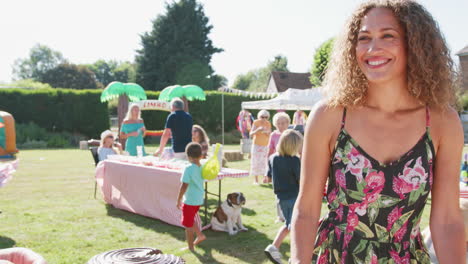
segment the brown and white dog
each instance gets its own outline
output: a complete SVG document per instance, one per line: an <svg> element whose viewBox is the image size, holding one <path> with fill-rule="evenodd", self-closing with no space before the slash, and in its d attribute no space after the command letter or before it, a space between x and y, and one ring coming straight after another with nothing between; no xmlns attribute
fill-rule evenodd
<svg viewBox="0 0 468 264"><path fill-rule="evenodd" d="M227 199L222 202L221 206L217 208L211 219L211 226L213 230L218 231L222 231L227 232L231 235L235 235L238 231L247 231L248 229L243 226L241 218L241 214L242 206L245 204L246 200L244 196L241 192L235 192L227 195Z"/></svg>

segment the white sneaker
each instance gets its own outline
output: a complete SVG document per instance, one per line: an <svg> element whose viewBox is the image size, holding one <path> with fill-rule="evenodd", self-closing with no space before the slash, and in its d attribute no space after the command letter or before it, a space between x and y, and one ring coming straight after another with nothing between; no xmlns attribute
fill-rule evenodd
<svg viewBox="0 0 468 264"><path fill-rule="evenodd" d="M282 264L282 255L279 251L275 246L270 244L270 245L267 246L264 251L268 258L274 263L278 264Z"/></svg>

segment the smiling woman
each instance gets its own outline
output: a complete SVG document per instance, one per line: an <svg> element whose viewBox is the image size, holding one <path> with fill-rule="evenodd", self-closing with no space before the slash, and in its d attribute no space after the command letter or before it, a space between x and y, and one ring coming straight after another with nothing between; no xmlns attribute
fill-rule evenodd
<svg viewBox="0 0 468 264"><path fill-rule="evenodd" d="M374 8L362 19L362 27L358 34L358 39L356 47L356 54L358 65L370 83L376 83L384 81L393 80L406 79L406 66L407 62L406 53L405 32L401 25L395 18L391 10L383 8Z"/></svg>
<svg viewBox="0 0 468 264"><path fill-rule="evenodd" d="M301 172L301 185L292 223L291 263L332 263L431 263L422 239L419 226L424 208L430 192L432 196L430 224L439 263L464 263L466 251L463 221L458 208L459 190L458 178L461 153L463 146L463 135L460 121L456 112L450 105L454 97L454 74L449 51L435 21L422 5L410 0L376 0L364 3L353 14L343 33L336 40L329 68L325 78L325 92L329 97L312 111L306 127ZM319 223L323 188L328 180L327 197L329 214Z"/></svg>
<svg viewBox="0 0 468 264"><path fill-rule="evenodd" d="M325 91L331 98L330 103L335 106L341 105L348 106L359 105L365 102L368 86L367 77L360 67L361 63L357 58L365 47L371 45L370 49L382 49L385 42L394 46L399 44L403 48L407 77L411 95L431 105L443 105L449 103L453 103L455 87L453 81L455 75L453 62L450 56L450 52L440 31L432 17L426 10L410 12L410 10L404 9L392 12L393 16L386 16L382 19L375 15L388 13L391 9L382 9L369 13L371 9L379 6L375 0L372 4L364 4L357 9L347 24L341 38L336 39L328 73L325 77L325 85L332 88ZM372 22L364 27L361 27L361 19ZM380 38L371 39L371 30L375 34L381 34ZM378 26L383 32L374 32ZM427 19L431 20L435 23L427 23ZM389 27L383 27L384 23ZM389 57L383 57L384 61Z"/></svg>

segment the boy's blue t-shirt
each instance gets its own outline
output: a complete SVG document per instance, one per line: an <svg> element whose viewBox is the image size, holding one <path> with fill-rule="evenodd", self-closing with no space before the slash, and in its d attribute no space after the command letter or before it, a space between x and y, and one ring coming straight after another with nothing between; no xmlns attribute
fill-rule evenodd
<svg viewBox="0 0 468 264"><path fill-rule="evenodd" d="M184 195L183 203L189 205L193 205L195 206L202 205L204 200L204 189L203 185L204 181L201 174L201 168L195 164L189 164L185 169L181 178L181 182L189 184L188 185L187 189Z"/></svg>

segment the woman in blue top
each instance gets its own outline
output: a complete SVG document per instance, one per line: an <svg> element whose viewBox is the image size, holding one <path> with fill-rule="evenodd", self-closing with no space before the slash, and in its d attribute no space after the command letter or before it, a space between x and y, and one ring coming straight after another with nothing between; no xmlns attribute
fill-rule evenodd
<svg viewBox="0 0 468 264"><path fill-rule="evenodd" d="M139 106L136 104L131 104L122 125L120 135L121 139L126 139L125 150L132 156L137 156L137 146L142 146L142 155L144 156L146 155L144 147L143 137L146 129L145 128L143 120L141 118L141 112Z"/></svg>

